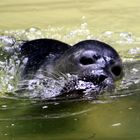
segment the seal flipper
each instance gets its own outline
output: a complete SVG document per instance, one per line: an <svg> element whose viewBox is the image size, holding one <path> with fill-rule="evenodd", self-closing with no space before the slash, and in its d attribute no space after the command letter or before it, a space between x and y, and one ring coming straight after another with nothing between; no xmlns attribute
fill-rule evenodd
<svg viewBox="0 0 140 140"><path fill-rule="evenodd" d="M50 61L52 55L53 57L52 59L56 58L60 57L63 53L71 47L71 46L67 44L60 41L59 41L52 39L38 39L36 40L28 41L24 43L21 47L21 55L22 55L28 58L27 64L25 66L23 73L23 77L26 78L27 78L29 74L33 74L36 73L36 72L44 62L45 61Z"/></svg>

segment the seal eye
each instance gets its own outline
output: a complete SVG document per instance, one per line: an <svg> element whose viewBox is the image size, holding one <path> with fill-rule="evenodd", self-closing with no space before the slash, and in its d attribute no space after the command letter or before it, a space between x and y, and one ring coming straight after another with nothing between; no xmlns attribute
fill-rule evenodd
<svg viewBox="0 0 140 140"><path fill-rule="evenodd" d="M94 59L89 57L84 56L80 58L80 63L83 65L89 65L95 63Z"/></svg>
<svg viewBox="0 0 140 140"><path fill-rule="evenodd" d="M121 66L117 65L116 65L112 67L111 70L111 71L113 74L114 75L117 77L121 75L122 71L122 70Z"/></svg>

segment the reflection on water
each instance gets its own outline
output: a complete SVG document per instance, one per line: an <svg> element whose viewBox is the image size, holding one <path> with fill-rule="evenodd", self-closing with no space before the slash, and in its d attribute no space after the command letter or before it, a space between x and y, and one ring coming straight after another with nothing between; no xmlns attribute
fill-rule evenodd
<svg viewBox="0 0 140 140"><path fill-rule="evenodd" d="M48 27L47 29L32 28L25 30L7 30L1 31L0 44L0 89L1 93L0 106L0 138L3 139L26 140L32 138L36 140L42 139L57 140L66 140L64 139L72 140L109 139L135 139L140 138L139 130L140 128L140 113L139 109L140 89L140 48L139 50L140 39L131 33L106 31L98 36L93 35L88 28L88 24L84 21L79 27L74 29ZM125 74L123 80L119 83L117 85L116 91L111 95L106 94L106 95L95 101L66 101L60 102L54 101L50 102L31 100L28 98L24 99L14 96L13 92L17 89L18 81L20 73L19 67L20 63L19 57L20 45L23 41L35 39L37 38L54 38L73 44L79 40L88 39L98 39L108 43L118 50L124 62L124 66ZM62 35L63 30L66 34Z"/></svg>

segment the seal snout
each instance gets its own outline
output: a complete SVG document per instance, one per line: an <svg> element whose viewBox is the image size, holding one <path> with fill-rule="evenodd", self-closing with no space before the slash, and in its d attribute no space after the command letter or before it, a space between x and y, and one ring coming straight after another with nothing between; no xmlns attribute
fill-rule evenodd
<svg viewBox="0 0 140 140"><path fill-rule="evenodd" d="M109 78L110 80L111 78L113 82L113 79L108 75L106 75L108 74L103 71L105 70L99 69L101 70L97 70L87 69L89 70L82 71L81 75L78 76L81 77L82 80L87 82L91 82L95 85L99 85L103 83L105 80Z"/></svg>
<svg viewBox="0 0 140 140"><path fill-rule="evenodd" d="M81 75L85 78L82 78L86 81L89 81L93 83L95 85L99 85L105 81L107 81L106 79L110 80L114 82L113 79L113 77L111 73L115 73L117 76L117 74L119 75L120 74L116 72L116 68L114 67L111 68L109 72L109 70L107 64L108 66L108 64L105 59L104 56L103 56L96 51L94 50L86 50L88 51L83 51L80 56L79 59L79 65L81 70L82 68Z"/></svg>
<svg viewBox="0 0 140 140"><path fill-rule="evenodd" d="M99 51L98 52L95 48L91 50L86 50L81 53L78 58L78 66L81 71L83 72L80 72L85 74L83 75L86 75L98 83L98 84L102 82L106 79L108 78L112 79L113 82L119 79L123 76L123 70L122 63L119 57L120 56L114 57L112 54L116 52L113 52L106 54L109 48L106 49L106 53L104 50L103 52Z"/></svg>

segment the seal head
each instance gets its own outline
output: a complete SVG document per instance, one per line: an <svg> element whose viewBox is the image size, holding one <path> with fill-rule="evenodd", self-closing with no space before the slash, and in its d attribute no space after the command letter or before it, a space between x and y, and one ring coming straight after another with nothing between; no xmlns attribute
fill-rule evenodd
<svg viewBox="0 0 140 140"><path fill-rule="evenodd" d="M112 47L107 44L104 43L96 40L86 40L76 44L64 53L56 62L54 66L54 71L60 71L63 73L68 73L80 75L87 75L90 73L101 73L101 71L103 72L105 77L103 79L107 76L112 77L112 79L116 80L120 78L122 75L122 62L119 55L118 54ZM102 78L103 76L104 75L99 74Z"/></svg>

